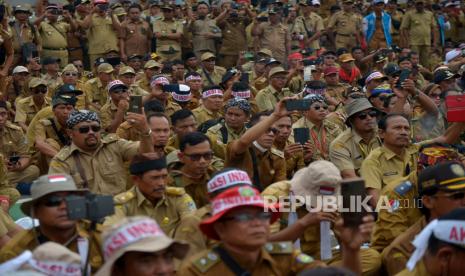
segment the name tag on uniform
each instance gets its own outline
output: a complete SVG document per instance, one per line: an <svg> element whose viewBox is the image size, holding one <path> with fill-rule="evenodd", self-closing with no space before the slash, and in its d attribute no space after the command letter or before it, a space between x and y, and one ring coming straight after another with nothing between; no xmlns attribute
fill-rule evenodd
<svg viewBox="0 0 465 276"><path fill-rule="evenodd" d="M387 172L382 175L385 176L391 176L396 175L399 173L395 171L392 172Z"/></svg>

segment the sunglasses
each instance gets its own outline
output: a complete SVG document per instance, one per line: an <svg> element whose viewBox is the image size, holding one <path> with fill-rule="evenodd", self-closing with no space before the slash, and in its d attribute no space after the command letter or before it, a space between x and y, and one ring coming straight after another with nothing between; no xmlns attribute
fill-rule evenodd
<svg viewBox="0 0 465 276"><path fill-rule="evenodd" d="M93 125L89 126L82 126L77 129L81 134L85 134L89 132L89 130L92 130L92 132L96 133L100 131L101 130L101 126L97 125Z"/></svg>
<svg viewBox="0 0 465 276"><path fill-rule="evenodd" d="M41 201L41 203L42 205L48 207L56 207L60 206L63 201L65 201L66 197L62 196L51 196Z"/></svg>
<svg viewBox="0 0 465 276"><path fill-rule="evenodd" d="M329 109L327 108L329 107L325 105L321 106L317 105L312 107L314 108L312 109L319 111L317 110L321 110L319 109L321 108L325 110Z"/></svg>
<svg viewBox="0 0 465 276"><path fill-rule="evenodd" d="M273 128L269 128L267 133L273 132L271 133L275 134L279 133L279 130L276 128L272 127Z"/></svg>
<svg viewBox="0 0 465 276"><path fill-rule="evenodd" d="M458 192L454 193L445 195L435 195L435 197L446 197L452 200L459 200L464 198L465 196L465 192Z"/></svg>
<svg viewBox="0 0 465 276"><path fill-rule="evenodd" d="M65 76L74 76L74 77L78 76L78 73L72 72L66 72L62 74Z"/></svg>
<svg viewBox="0 0 465 276"><path fill-rule="evenodd" d="M378 113L376 111L372 110L373 111L359 113L356 117L361 120L364 120L368 117L366 116L370 116L372 118L378 117L377 116Z"/></svg>
<svg viewBox="0 0 465 276"><path fill-rule="evenodd" d="M435 94L430 94L430 97L433 98L441 98L442 93L439 93Z"/></svg>
<svg viewBox="0 0 465 276"><path fill-rule="evenodd" d="M193 161L200 161L202 157L207 161L212 159L213 157L213 153L211 152L206 152L208 153L192 154L184 154L188 157Z"/></svg>
<svg viewBox="0 0 465 276"><path fill-rule="evenodd" d="M111 93L119 93L117 94L123 93L127 93L128 91L128 89L121 88L119 89L111 90Z"/></svg>
<svg viewBox="0 0 465 276"><path fill-rule="evenodd" d="M43 94L47 93L47 87L42 86L38 86L40 87L37 87L34 89L34 93L37 94L41 93Z"/></svg>
<svg viewBox="0 0 465 276"><path fill-rule="evenodd" d="M260 212L256 214L242 213L244 214L236 214L236 215L223 218L223 220L234 220L238 222L248 222L257 219L261 221L269 221L271 218L271 213Z"/></svg>

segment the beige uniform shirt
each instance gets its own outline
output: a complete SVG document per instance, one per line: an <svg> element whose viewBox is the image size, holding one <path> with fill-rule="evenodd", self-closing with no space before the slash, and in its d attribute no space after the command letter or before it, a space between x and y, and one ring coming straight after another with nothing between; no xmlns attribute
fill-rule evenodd
<svg viewBox="0 0 465 276"><path fill-rule="evenodd" d="M68 44L67 40L66 35L71 29L70 25L65 22L60 22L51 23L47 21L42 21L38 28L41 38L42 42L42 46L44 50L67 50Z"/></svg>
<svg viewBox="0 0 465 276"><path fill-rule="evenodd" d="M200 68L197 72L198 73L202 76L203 84L204 88L205 87L213 85L219 85L221 82L223 76L226 72L226 69L220 66L215 65L213 71L214 72L209 72L204 69ZM213 83L211 83L207 76L207 74L208 74L210 78Z"/></svg>
<svg viewBox="0 0 465 276"><path fill-rule="evenodd" d="M147 21L141 20L134 22L127 20L121 24L121 30L120 39L124 40L125 48L124 50L127 57L136 54L144 56L151 51L149 47L152 36L152 32ZM159 41L156 42L159 43Z"/></svg>
<svg viewBox="0 0 465 276"><path fill-rule="evenodd" d="M52 160L50 164L49 173L66 173L73 177L76 184L79 188L85 187L84 177L80 173L74 155L79 159L88 184L90 191L97 194L114 195L124 192L126 189L126 175L124 162L131 160L138 152L139 143L117 138L117 135L108 135L102 139L97 149L92 153L85 152L73 144L62 149Z"/></svg>
<svg viewBox="0 0 465 276"><path fill-rule="evenodd" d="M354 35L362 31L362 20L360 16L354 13L348 13L344 11L339 11L331 16L328 24L328 28L332 28L336 34L345 35Z"/></svg>
<svg viewBox="0 0 465 276"><path fill-rule="evenodd" d="M90 102L94 102L100 104L100 106L103 106L108 100L108 92L106 86L102 84L102 83L99 78L93 78L91 79L85 83L85 87L86 93L88 96L90 100Z"/></svg>
<svg viewBox="0 0 465 276"><path fill-rule="evenodd" d="M196 120L199 125L209 120L221 118L221 113L217 112L215 113L207 109L202 105L192 111Z"/></svg>
<svg viewBox="0 0 465 276"><path fill-rule="evenodd" d="M16 109L15 120L13 120L17 123L21 122L26 124L27 126L31 122L35 115L43 108L47 106L49 106L49 102L46 97L44 100L44 104L40 107L36 106L33 100L33 96L29 96L29 97L22 99L17 102Z"/></svg>
<svg viewBox="0 0 465 276"><path fill-rule="evenodd" d="M0 132L0 139L1 143L0 152L2 154L7 158L16 155L24 157L25 156L29 156L27 143L26 138L21 127L18 126L7 121L4 127Z"/></svg>
<svg viewBox="0 0 465 276"><path fill-rule="evenodd" d="M432 12L426 10L420 14L415 10L409 10L403 17L401 25L401 29L406 29L409 33L409 45L431 45L431 29L436 26L436 21Z"/></svg>
<svg viewBox="0 0 465 276"><path fill-rule="evenodd" d="M110 50L114 50L118 51L118 44L117 35L113 27L112 23L112 19L109 17L102 17L96 14L92 14L92 24L88 30L87 35L89 46L89 54L103 54L109 52Z"/></svg>
<svg viewBox="0 0 465 276"><path fill-rule="evenodd" d="M273 57L283 63L287 62L286 61L287 55L287 48L286 44L290 39L290 35L287 28L284 24L280 23L273 25L268 22L264 22L259 25L259 29L261 30L261 35L258 37L261 48L266 48L272 51Z"/></svg>
<svg viewBox="0 0 465 276"><path fill-rule="evenodd" d="M108 127L110 127L112 121L117 111L117 107L111 100L104 105L103 105L101 109L100 114L101 125L102 129L107 130Z"/></svg>
<svg viewBox="0 0 465 276"><path fill-rule="evenodd" d="M324 30L324 26L322 17L317 14L312 12L307 18L300 16L296 18L296 23L293 31L299 34L303 34L305 38L310 39L316 32L320 32ZM320 49L319 40L318 38L305 46L312 48L316 50Z"/></svg>
<svg viewBox="0 0 465 276"><path fill-rule="evenodd" d="M206 51L213 52L211 53L216 53L216 47L214 38L207 38L202 35L208 32L215 34L217 38L221 38L221 29L216 25L216 21L205 17L204 21L199 19L192 22L189 29L192 34L192 42L195 52Z"/></svg>
<svg viewBox="0 0 465 276"><path fill-rule="evenodd" d="M293 95L291 91L287 88L283 88L281 92L278 92L275 88L270 85L267 86L267 87L263 89L258 92L255 99L257 103L258 107L260 111L270 110L274 110L275 107L279 101L285 97L292 97Z"/></svg>
<svg viewBox="0 0 465 276"><path fill-rule="evenodd" d="M168 21L164 19L162 20L157 20L153 25L153 29L154 33L161 33L162 35L169 34L183 34L183 26L182 22L175 20ZM157 39L157 52L164 54L167 52L173 54L177 53L181 51L181 45L180 40L175 40L163 37Z"/></svg>

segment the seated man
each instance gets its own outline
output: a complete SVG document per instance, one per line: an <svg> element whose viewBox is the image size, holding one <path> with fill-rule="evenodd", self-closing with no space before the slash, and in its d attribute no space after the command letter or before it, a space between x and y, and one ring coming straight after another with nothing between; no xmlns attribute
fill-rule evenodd
<svg viewBox="0 0 465 276"><path fill-rule="evenodd" d="M108 85L108 92L111 100L103 105L100 111L100 117L102 122L102 126L105 132L111 133L115 133L118 127L123 123L126 111L128 110L129 104L129 95L128 86L119 80L113 80Z"/></svg>
<svg viewBox="0 0 465 276"><path fill-rule="evenodd" d="M39 78L32 78L29 83L29 87L32 95L18 101L17 100L16 107L16 111L14 121L16 123L22 128L24 132L27 132L28 127L34 116L44 107L49 106L49 100L45 97L47 93L47 89L46 82Z"/></svg>
<svg viewBox="0 0 465 276"><path fill-rule="evenodd" d="M223 91L220 86L208 86L203 89L202 96L202 104L197 108L192 111L198 123L201 124L209 120L221 118L221 109L223 105Z"/></svg>
<svg viewBox="0 0 465 276"><path fill-rule="evenodd" d="M103 232L103 242L104 246L102 249L105 253L105 262L101 269L97 272L96 276L107 276L111 275L115 276L132 275L175 275L175 267L174 258L182 260L190 247L185 243L173 240L166 235L155 221L147 217L141 216L134 217L124 218ZM123 244L116 242L115 237L125 237ZM138 230L145 229L142 231Z"/></svg>
<svg viewBox="0 0 465 276"><path fill-rule="evenodd" d="M79 187L84 187L88 188L93 192L100 194L115 195L120 193L126 191L126 173L124 169L124 162L128 161L139 152L142 153L153 152L153 146L151 136L151 131L149 128L144 114L128 113L127 120L135 125L141 133L141 142L132 142L118 138L114 135L109 135L101 139L101 129L100 120L95 112L85 110L73 112L69 117L66 123L67 128L71 138L71 145L64 148L51 160L49 171L51 173L66 173L72 176Z"/></svg>
<svg viewBox="0 0 465 276"><path fill-rule="evenodd" d="M29 230L23 231L12 238L0 251L0 262L4 262L21 254L25 250L32 250L44 242L52 241L65 246L72 251L78 253L82 256L86 256L88 252L81 252L82 240L88 241L87 246L90 247L90 265L93 272L99 269L102 264L103 258L103 253L101 249L100 228L97 224L97 231L88 231L89 223L82 221L69 220L67 213L66 197L73 195L79 195L87 191L86 189L78 189L72 178L68 175L64 174L51 174L42 176L33 183L31 189L31 198L23 202L21 206L23 213L35 218L39 221L39 226Z"/></svg>
<svg viewBox="0 0 465 276"><path fill-rule="evenodd" d="M114 199L116 205L115 214L105 220L105 225L111 225L125 217L140 215L148 216L158 222L164 233L173 238L180 221L187 215L193 213L196 209L195 204L191 197L185 192L183 188L166 187L168 180L168 171L165 157L157 158L156 154L136 155L132 160L129 168L134 186L128 191L115 196Z"/></svg>

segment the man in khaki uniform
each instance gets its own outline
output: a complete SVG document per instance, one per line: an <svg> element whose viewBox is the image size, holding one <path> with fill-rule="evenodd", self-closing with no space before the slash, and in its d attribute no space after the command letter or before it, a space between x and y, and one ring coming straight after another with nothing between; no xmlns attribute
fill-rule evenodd
<svg viewBox="0 0 465 276"><path fill-rule="evenodd" d="M220 86L208 86L203 89L202 96L202 105L192 111L195 117L197 122L199 125L207 121L220 118L222 114L221 115L221 110L223 106L223 92Z"/></svg>
<svg viewBox="0 0 465 276"><path fill-rule="evenodd" d="M54 4L49 4L46 9L45 14L38 18L38 19L35 23L38 27L42 42L42 50L41 57L54 57L60 59L60 65L62 68L68 64L68 49L67 33L71 32L76 29L75 23L70 13L66 10L64 11L59 9L58 5ZM58 17L61 12L63 12L63 18L68 22L58 21Z"/></svg>
<svg viewBox="0 0 465 276"><path fill-rule="evenodd" d="M135 71L132 67L128 66L122 66L119 70L119 80L123 82L128 88L128 91L131 96L135 95L140 96L145 96L149 95L149 92L139 87L139 85L135 83L136 76L136 72Z"/></svg>
<svg viewBox="0 0 465 276"><path fill-rule="evenodd" d="M339 79L339 69L334 66L329 66L325 68L323 73L326 84L327 84L326 89L325 97L329 104L335 107L344 102L344 95L346 90L349 86L340 82Z"/></svg>
<svg viewBox="0 0 465 276"><path fill-rule="evenodd" d="M39 170L37 166L31 164L31 157L28 150L25 134L20 127L8 121L8 113L6 101L0 101L0 153L2 154L6 161L8 171L7 174L9 184L14 187L17 183L24 182L29 183L39 176Z"/></svg>
<svg viewBox="0 0 465 276"><path fill-rule="evenodd" d="M182 23L174 18L174 11L172 5L165 5L161 8L163 12L163 19L155 21L153 28L155 37L157 37L157 53L159 54L163 61L172 61L176 59L181 59L181 40L183 32L183 27Z"/></svg>
<svg viewBox="0 0 465 276"><path fill-rule="evenodd" d="M18 190L10 185L8 178L7 160L6 159L1 153L0 156L0 195L5 196L7 197L9 202L9 206L13 206L20 197L21 196Z"/></svg>
<svg viewBox="0 0 465 276"><path fill-rule="evenodd" d="M431 45L436 46L438 41L436 31L437 26L435 17L431 11L425 10L424 5L424 0L415 0L415 8L407 12L402 18L401 31L401 39L403 47L408 47L419 54L421 65L428 68L429 67L430 51ZM433 40L433 44L431 44L431 40Z"/></svg>
<svg viewBox="0 0 465 276"><path fill-rule="evenodd" d="M351 178L360 176L360 170L362 163L373 150L382 146L382 142L377 133L377 127L376 122L377 112L366 98L361 98L350 101L344 108L347 115L346 122L350 123L350 127L340 134L330 145L329 157L331 162L335 164L341 172L342 178Z"/></svg>
<svg viewBox="0 0 465 276"><path fill-rule="evenodd" d="M207 16L209 12L209 7L206 2L202 1L197 6L197 19L190 18L191 22L188 25L188 29L192 34L192 43L194 52L197 58L201 58L201 55L205 52L216 53L216 39L222 38L222 33L220 28L216 25L216 21L211 19Z"/></svg>
<svg viewBox="0 0 465 276"><path fill-rule="evenodd" d="M275 8L268 10L269 17L269 21L261 23L254 19L252 33L258 40L261 48L266 48L272 51L273 57L285 65L287 55L290 51L290 35L286 26L280 22L280 12Z"/></svg>
<svg viewBox="0 0 465 276"><path fill-rule="evenodd" d="M47 93L47 86L45 82L39 78L32 78L29 83L29 87L32 95L23 99L19 100L16 105L16 112L14 122L18 124L22 128L24 132L27 132L28 127L34 116L43 108L49 105L49 100L45 96Z"/></svg>
<svg viewBox="0 0 465 276"><path fill-rule="evenodd" d="M261 111L269 110L273 110L277 103L285 97L293 96L291 91L287 88L285 88L286 83L286 79L288 72L283 67L278 66L270 70L268 74L268 78L270 83L267 87L257 93L256 97L256 101L258 106Z"/></svg>
<svg viewBox="0 0 465 276"><path fill-rule="evenodd" d="M160 69L161 69L163 65L153 60L148 60L144 65L144 73L143 75L140 79L136 81L136 84L142 89L146 91L150 91L151 89L150 84L152 77L160 73Z"/></svg>
<svg viewBox="0 0 465 276"><path fill-rule="evenodd" d="M201 68L197 71L202 77L203 81L203 86L205 87L207 86L218 85L221 83L223 75L226 73L226 69L220 66L216 66L215 64L216 60L216 56L212 53L210 52L206 52L201 55L201 60L202 64Z"/></svg>
<svg viewBox="0 0 465 276"><path fill-rule="evenodd" d="M305 48L311 48L316 51L320 49L319 39L321 35L324 30L324 26L322 17L317 14L317 8L319 5L319 0L308 0L305 2L300 4L302 8L302 13L303 15L296 18L296 22L293 30L290 36L303 35L303 39Z"/></svg>
<svg viewBox="0 0 465 276"><path fill-rule="evenodd" d="M34 43L39 50L41 47L41 39L36 27L33 24L29 23L29 17L31 14L30 7L26 4L22 5L18 5L14 7L13 12L15 19L14 23L10 26L11 30L14 53L14 58L13 65L19 64L26 60L29 57L23 57L22 46L27 43Z"/></svg>
<svg viewBox="0 0 465 276"><path fill-rule="evenodd" d="M152 37L152 32L148 22L142 19L141 14L141 7L137 4L132 4L128 9L128 14L127 18L121 25L121 32L119 36L119 41L120 55L123 61L126 61L128 56L135 55L139 55L144 56L150 52L151 41Z"/></svg>
<svg viewBox="0 0 465 276"><path fill-rule="evenodd" d="M328 23L328 27L329 31L335 33L335 45L336 49L345 48L349 50L356 46L360 44L361 39L362 24L362 20L361 16L353 12L353 0L343 0L343 10L338 12L331 16Z"/></svg>
<svg viewBox="0 0 465 276"><path fill-rule="evenodd" d="M401 23L402 21L403 13L398 9L397 0L395 1L388 1L386 5L386 12L391 16L392 26L392 35L391 33L393 44L396 45L400 45L401 40L400 29Z"/></svg>
<svg viewBox="0 0 465 276"><path fill-rule="evenodd" d="M154 100L155 99L161 102L163 109L164 107L164 112L167 116L171 116L173 114L177 111L183 108L171 98L169 93L164 90L164 85L169 84L169 80L163 75L159 75L152 78L150 86L151 86L150 94L143 99L146 101Z"/></svg>
<svg viewBox="0 0 465 276"><path fill-rule="evenodd" d="M101 124L105 132L110 133L115 133L117 129L122 123L124 120L125 114L129 107L129 95L128 86L119 80L114 80L109 83L108 88L108 92L110 96L110 100L102 107L100 112Z"/></svg>
<svg viewBox="0 0 465 276"><path fill-rule="evenodd" d="M78 196L82 194L85 190L77 189L76 185L70 175L60 174L44 175L39 178L32 184L31 191L31 198L24 201L20 207L23 213L29 216L33 217L39 221L39 226L32 229L22 231L11 239L0 251L0 261L4 262L20 255L26 250L33 250L40 245L48 241L54 241L66 247L73 252L79 254L83 254L81 240L89 240L88 244L90 253L89 262L92 272L96 272L103 263L103 253L101 250L101 226L97 224L97 229L93 231L89 230L90 224L81 220L70 220L67 215L67 207L64 201L66 197L71 195Z"/></svg>
<svg viewBox="0 0 465 276"><path fill-rule="evenodd" d="M114 67L107 63L101 63L97 68L97 77L93 78L86 82L85 87L85 93L90 97L91 105L92 109L99 110L107 102L108 98L107 85L113 78L112 74L114 71Z"/></svg>
<svg viewBox="0 0 465 276"><path fill-rule="evenodd" d="M132 142L117 138L115 135L109 135L102 139L100 131L101 127L100 120L95 112L84 110L86 111L74 111L69 117L66 124L72 141L71 145L64 148L51 160L49 171L51 173L66 173L72 176L80 187L87 187L94 193L111 195L115 195L120 193L126 191L126 175L124 162L129 161L137 152L141 153L153 152L153 146L151 136L151 131L148 126L145 115L141 114L131 113L127 113L127 120L135 125L141 132L141 142Z"/></svg>
<svg viewBox="0 0 465 276"><path fill-rule="evenodd" d="M169 236L174 237L178 227L184 217L193 213L196 209L195 204L191 197L187 194L183 188L166 187L168 180L168 171L165 157L157 158L155 154L142 156L136 155L133 159L129 168L134 186L128 191L114 197L116 205L115 214L109 217L105 221L105 225L110 225L127 216L135 216L142 215L150 217L156 221L164 232Z"/></svg>
<svg viewBox="0 0 465 276"><path fill-rule="evenodd" d="M85 29L87 29L87 34L89 50L89 59L92 64L97 58L102 57L110 51L118 51L118 40L117 35L120 31L120 24L115 15L108 15L109 4L107 0L94 0L94 7L90 13L80 22L80 26Z"/></svg>

